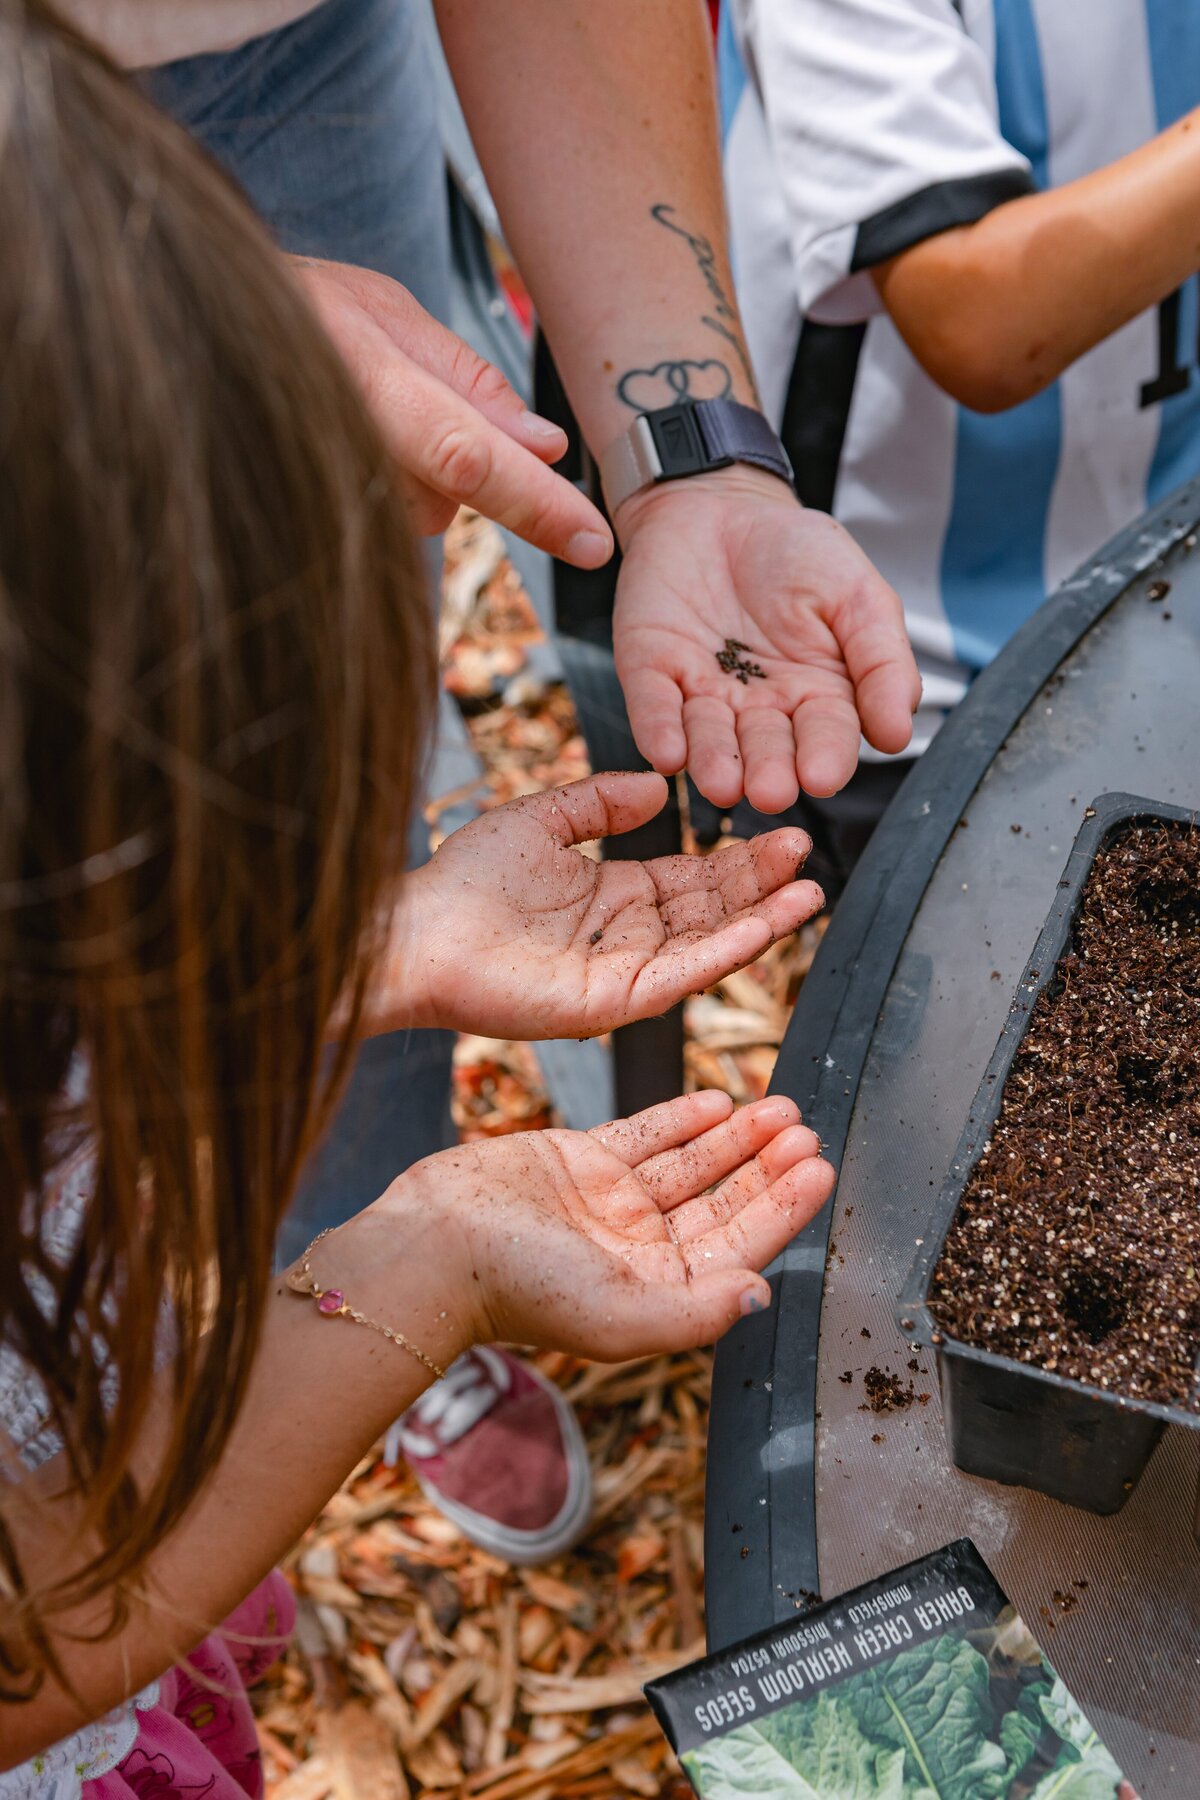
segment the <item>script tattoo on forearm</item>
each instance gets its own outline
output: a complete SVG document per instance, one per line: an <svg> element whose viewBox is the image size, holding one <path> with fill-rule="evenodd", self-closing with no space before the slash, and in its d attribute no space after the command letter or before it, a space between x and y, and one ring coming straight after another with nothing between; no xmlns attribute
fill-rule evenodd
<svg viewBox="0 0 1200 1800"><path fill-rule="evenodd" d="M729 364L719 357L704 359L669 359L648 367L627 369L617 382L617 394L624 403L637 411L649 411L685 400L724 399L732 391L733 379ZM741 333L737 311L718 272L716 252L710 240L678 223L674 206L659 202L649 210L655 222L686 242L712 300L711 311L701 314L700 323L723 339L733 349L753 393L756 385Z"/></svg>
<svg viewBox="0 0 1200 1800"><path fill-rule="evenodd" d="M697 266L712 299L713 312L701 316L701 323L724 339L738 357L752 392L755 386L754 376L742 338L737 310L718 273L717 254L711 242L704 236L690 231L676 221L674 207L660 203L651 208L651 216L659 224L685 241L695 258Z"/></svg>

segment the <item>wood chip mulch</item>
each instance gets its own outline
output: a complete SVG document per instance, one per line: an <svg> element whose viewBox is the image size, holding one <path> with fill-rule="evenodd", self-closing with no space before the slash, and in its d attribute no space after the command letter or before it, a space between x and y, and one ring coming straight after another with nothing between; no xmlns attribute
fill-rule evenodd
<svg viewBox="0 0 1200 1800"><path fill-rule="evenodd" d="M378 1449L362 1462L298 1546L287 1567L300 1601L300 1623L291 1647L257 1695L269 1800L405 1800L437 1795L463 1800L566 1800L631 1795L683 1800L691 1792L641 1696L642 1682L703 1653L703 1487L711 1354L691 1352L608 1367L544 1352L535 1361L575 1406L593 1461L597 1507L586 1538L573 1552L543 1569L515 1570L469 1543L430 1505L404 1466L387 1468ZM543 633L492 526L463 514L447 540L442 643L446 684L461 706L484 773L466 789L435 799L426 814L435 843L443 813L466 800L483 808L589 772L566 689L529 669L529 651ZM820 921L686 1006L688 1085L724 1087L741 1103L765 1092L793 1000L820 940ZM532 1046L464 1037L456 1055L454 1110L463 1137L545 1127L556 1119Z"/></svg>

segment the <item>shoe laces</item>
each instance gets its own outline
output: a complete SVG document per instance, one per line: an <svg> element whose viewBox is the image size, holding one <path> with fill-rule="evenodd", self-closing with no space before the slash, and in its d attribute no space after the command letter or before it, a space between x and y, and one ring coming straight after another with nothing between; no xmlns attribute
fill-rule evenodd
<svg viewBox="0 0 1200 1800"><path fill-rule="evenodd" d="M486 1345L460 1355L447 1371L389 1430L384 1449L384 1462L394 1467L402 1448L409 1456L430 1457L458 1441L488 1414L511 1387L511 1374L501 1354Z"/></svg>

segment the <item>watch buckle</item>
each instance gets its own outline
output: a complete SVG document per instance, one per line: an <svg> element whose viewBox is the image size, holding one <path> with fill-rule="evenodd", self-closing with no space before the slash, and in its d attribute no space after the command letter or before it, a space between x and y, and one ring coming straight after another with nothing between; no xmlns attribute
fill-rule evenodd
<svg viewBox="0 0 1200 1800"><path fill-rule="evenodd" d="M702 436L694 405L691 402L647 412L638 422L639 447L646 459L648 478L656 482L697 473L710 466L710 456Z"/></svg>
<svg viewBox="0 0 1200 1800"><path fill-rule="evenodd" d="M708 465L709 457L700 429L694 406L689 403L651 412L646 416L662 470L660 480L697 473Z"/></svg>

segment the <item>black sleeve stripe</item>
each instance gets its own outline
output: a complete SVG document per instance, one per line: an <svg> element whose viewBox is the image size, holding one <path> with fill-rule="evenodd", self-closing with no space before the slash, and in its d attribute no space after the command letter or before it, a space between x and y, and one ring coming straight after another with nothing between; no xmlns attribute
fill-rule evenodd
<svg viewBox="0 0 1200 1800"><path fill-rule="evenodd" d="M798 495L804 505L832 513L839 467L866 327L864 323L842 326L818 324L809 319L802 324L795 360L790 377L780 435L792 463Z"/></svg>
<svg viewBox="0 0 1200 1800"><path fill-rule="evenodd" d="M859 224L850 269L851 273L870 268L941 232L977 221L1002 204L1037 191L1031 176L1025 169L1009 168L933 184L896 202Z"/></svg>

